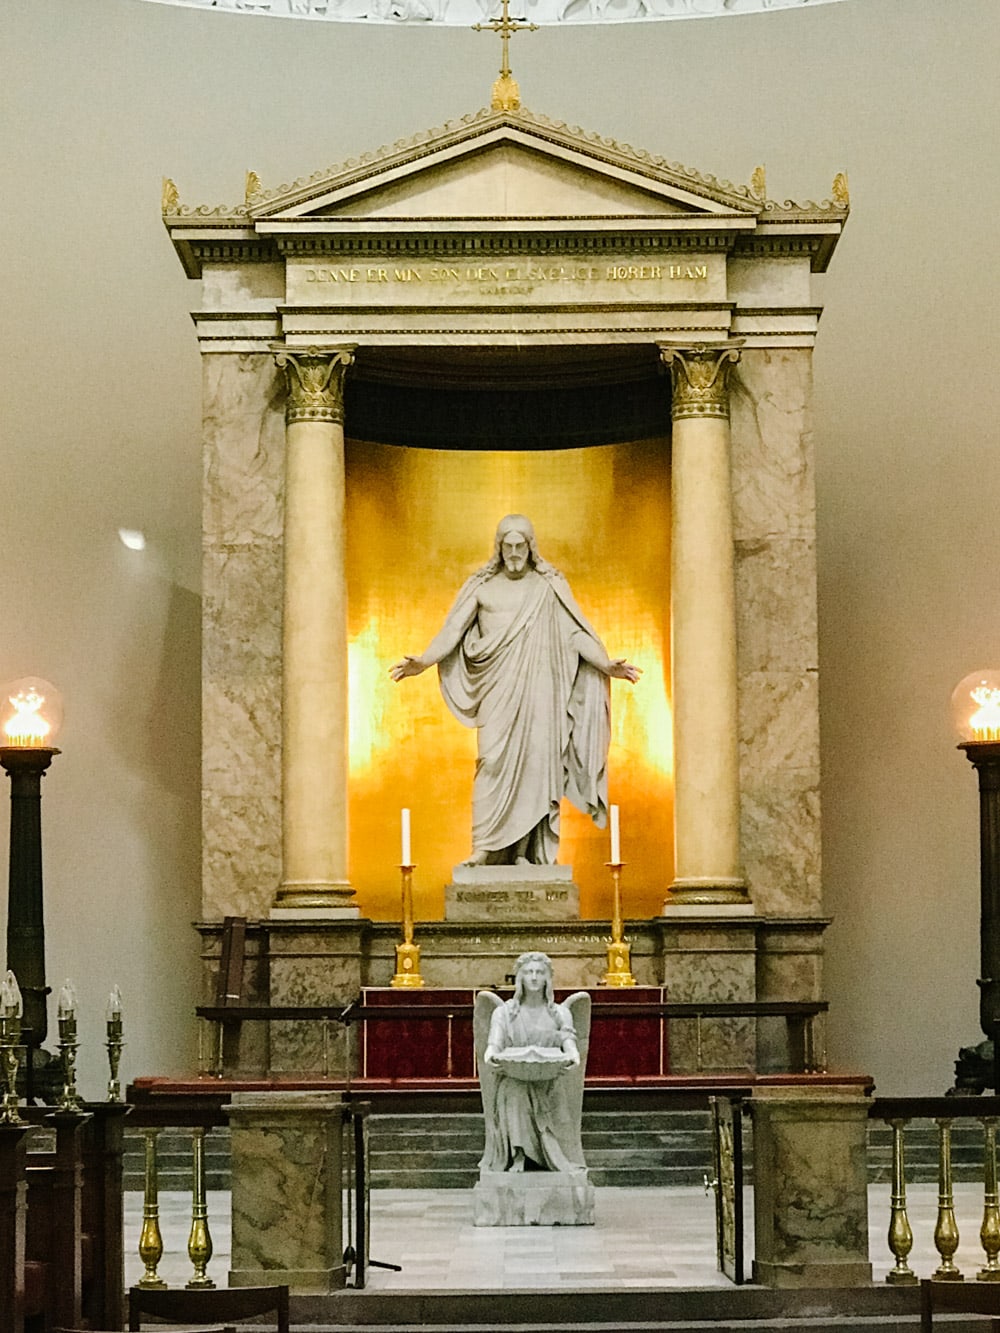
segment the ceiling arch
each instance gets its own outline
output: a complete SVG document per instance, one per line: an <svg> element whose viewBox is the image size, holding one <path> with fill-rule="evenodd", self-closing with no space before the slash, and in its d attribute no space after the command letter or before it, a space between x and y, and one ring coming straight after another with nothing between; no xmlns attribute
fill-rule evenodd
<svg viewBox="0 0 1000 1333"><path fill-rule="evenodd" d="M406 23L466 26L496 17L501 6L493 0L150 0L191 8L316 21L341 22ZM716 18L842 2L844 0L523 0L516 6L518 18L547 26L563 23L608 23Z"/></svg>

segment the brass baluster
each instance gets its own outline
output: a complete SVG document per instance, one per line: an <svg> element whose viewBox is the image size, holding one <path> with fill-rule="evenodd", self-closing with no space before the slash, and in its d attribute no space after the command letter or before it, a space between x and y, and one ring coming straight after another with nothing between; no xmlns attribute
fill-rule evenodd
<svg viewBox="0 0 1000 1333"><path fill-rule="evenodd" d="M951 1156L951 1129L953 1121L949 1117L936 1120L939 1130L939 1184L937 1221L934 1234L935 1246L941 1258L941 1262L933 1274L933 1279L939 1281L960 1281L965 1279L952 1260L959 1243L959 1233L954 1213Z"/></svg>
<svg viewBox="0 0 1000 1333"><path fill-rule="evenodd" d="M195 1127L192 1132L192 1223L188 1241L188 1254L195 1271L192 1277L186 1284L186 1289L213 1289L217 1285L206 1273L207 1265L212 1256L213 1248L208 1222L204 1164L204 1145L205 1131L203 1127Z"/></svg>
<svg viewBox="0 0 1000 1333"><path fill-rule="evenodd" d="M163 1253L163 1246L158 1217L158 1192L157 1147L156 1142L159 1130L155 1128L147 1128L143 1130L145 1142L145 1159L143 1221L138 1248L139 1256L146 1268L137 1285L144 1288L164 1288L168 1284L157 1274L157 1267Z"/></svg>
<svg viewBox="0 0 1000 1333"><path fill-rule="evenodd" d="M978 1280L986 1282L1000 1282L1000 1262L997 1257L1000 1252L1000 1200L998 1194L996 1139L997 1117L980 1117L984 1132L984 1211L980 1234L981 1243L987 1258L986 1266L977 1273Z"/></svg>
<svg viewBox="0 0 1000 1333"><path fill-rule="evenodd" d="M892 1166L891 1213L888 1234L888 1245L895 1259L895 1265L886 1277L886 1282L893 1285L913 1285L919 1281L906 1261L913 1244L913 1235L906 1209L906 1188L904 1154L904 1128L908 1122L904 1119L894 1119L889 1122L892 1130Z"/></svg>

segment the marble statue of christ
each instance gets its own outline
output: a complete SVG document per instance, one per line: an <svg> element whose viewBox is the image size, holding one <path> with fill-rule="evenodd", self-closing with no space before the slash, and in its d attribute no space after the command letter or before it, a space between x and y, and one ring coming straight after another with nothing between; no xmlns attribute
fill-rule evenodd
<svg viewBox="0 0 1000 1333"><path fill-rule="evenodd" d="M464 584L442 628L422 655L406 657L389 670L396 682L438 664L441 689L448 707L463 725L478 728L478 756L474 781L472 852L467 865L554 864L558 853L560 800L565 796L603 828L607 818L607 756L610 733L610 676L636 682L641 671L623 659L611 659L580 610L563 576L539 556L532 524L523 515L508 515L498 525L493 558Z"/></svg>

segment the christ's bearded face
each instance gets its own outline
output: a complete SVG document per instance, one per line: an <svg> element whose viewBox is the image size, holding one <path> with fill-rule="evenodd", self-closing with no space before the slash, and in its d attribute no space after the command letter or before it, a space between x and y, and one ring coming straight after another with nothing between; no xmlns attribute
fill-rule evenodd
<svg viewBox="0 0 1000 1333"><path fill-rule="evenodd" d="M509 577L520 578L527 571L530 550L527 538L521 533L516 530L511 530L501 539L500 552L505 571Z"/></svg>

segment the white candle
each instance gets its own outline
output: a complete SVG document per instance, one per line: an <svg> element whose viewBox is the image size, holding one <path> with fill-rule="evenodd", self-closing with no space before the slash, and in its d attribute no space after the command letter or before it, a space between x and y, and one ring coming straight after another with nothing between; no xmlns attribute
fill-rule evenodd
<svg viewBox="0 0 1000 1333"><path fill-rule="evenodd" d="M411 847L410 808L403 808L401 812L401 863L407 866L411 864Z"/></svg>
<svg viewBox="0 0 1000 1333"><path fill-rule="evenodd" d="M618 805L611 805L610 814L611 863L619 864L621 859L620 854L620 830L619 809Z"/></svg>

